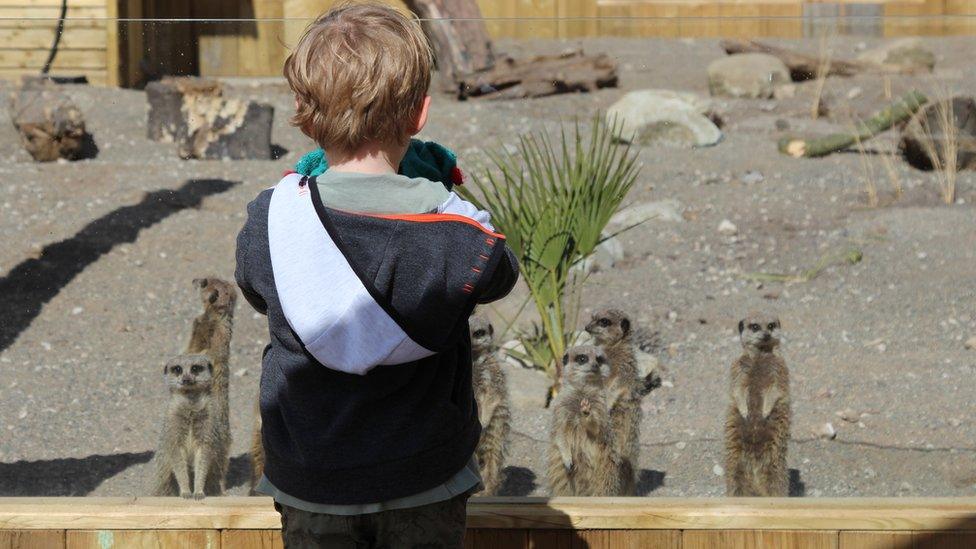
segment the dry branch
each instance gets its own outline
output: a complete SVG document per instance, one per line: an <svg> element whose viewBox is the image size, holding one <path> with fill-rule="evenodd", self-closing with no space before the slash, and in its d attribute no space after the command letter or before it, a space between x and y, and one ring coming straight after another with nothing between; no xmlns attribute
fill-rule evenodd
<svg viewBox="0 0 976 549"><path fill-rule="evenodd" d="M827 155L846 148L858 142L862 142L890 128L894 125L910 118L921 106L927 102L927 98L918 91L912 91L896 102L890 105L867 120L856 124L854 132L833 134L816 138L784 137L778 143L779 152L798 158L803 157L818 157Z"/></svg>
<svg viewBox="0 0 976 549"><path fill-rule="evenodd" d="M779 58L790 70L793 81L802 81L817 78L818 72L824 65L822 57L804 54L788 49L752 40L736 39L730 39L721 41L721 46L727 54L752 53L765 53ZM831 59L827 73L823 76L851 76L865 72L898 73L912 73L916 71L902 67L858 61Z"/></svg>

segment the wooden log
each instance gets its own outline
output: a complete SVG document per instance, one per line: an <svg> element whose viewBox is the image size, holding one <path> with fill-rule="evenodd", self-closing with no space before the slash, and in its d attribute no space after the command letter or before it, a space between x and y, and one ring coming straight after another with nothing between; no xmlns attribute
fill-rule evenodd
<svg viewBox="0 0 976 549"><path fill-rule="evenodd" d="M828 62L820 57L804 54L788 49L752 40L736 39L722 40L720 44L727 54L750 53L766 53L781 59L790 70L792 80L799 81L814 79L818 77L818 73L825 65L827 70L826 76L851 76L865 72L898 73L905 73L910 71L902 67L832 58Z"/></svg>
<svg viewBox="0 0 976 549"><path fill-rule="evenodd" d="M183 105L187 96L195 96L218 97L222 96L222 87L216 80L192 77L168 77L161 80L149 83L145 88L149 109L147 124L147 130L148 138L155 141L172 142L185 138L187 131L186 117L182 114Z"/></svg>
<svg viewBox="0 0 976 549"><path fill-rule="evenodd" d="M459 93L461 98L472 97L489 97L493 99L505 99L535 97L571 92L585 92L607 87L616 87L618 79L616 63L606 54L584 55L582 51L575 51L556 56L540 56L525 62L507 58L490 70L471 75L459 82Z"/></svg>
<svg viewBox="0 0 976 549"><path fill-rule="evenodd" d="M187 133L176 141L180 159L270 159L272 155L271 136L274 108L269 104L233 98L202 96L184 96L183 111L187 127Z"/></svg>
<svg viewBox="0 0 976 549"><path fill-rule="evenodd" d="M901 122L906 120L923 105L927 102L927 98L918 91L912 91L896 102L866 120L857 124L853 132L832 134L816 138L784 137L779 141L778 146L780 152L797 158L804 157L810 158L824 156L837 151L842 150L858 142L867 140Z"/></svg>
<svg viewBox="0 0 976 549"><path fill-rule="evenodd" d="M495 65L495 55L486 25L481 15L480 8L475 0L405 0L407 7L421 18L421 23L432 44L436 58L443 87L449 92L457 91L458 84L468 75L490 69Z"/></svg>
<svg viewBox="0 0 976 549"><path fill-rule="evenodd" d="M968 169L976 169L976 100L972 97L955 97L927 105L914 115L909 123L903 128L900 143L901 150L906 160L918 169L929 170L939 167L943 168L954 161L955 170Z"/></svg>
<svg viewBox="0 0 976 549"><path fill-rule="evenodd" d="M46 162L60 159L75 160L94 157L98 152L91 135L87 132L84 117L80 110L63 91L41 79L27 79L22 88L11 93L9 108L12 122L19 133L23 144L35 161Z"/></svg>

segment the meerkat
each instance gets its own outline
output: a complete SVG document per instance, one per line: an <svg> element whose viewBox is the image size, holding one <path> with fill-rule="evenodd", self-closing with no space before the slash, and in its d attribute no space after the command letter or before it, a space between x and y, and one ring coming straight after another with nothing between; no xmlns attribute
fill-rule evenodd
<svg viewBox="0 0 976 549"><path fill-rule="evenodd" d="M491 495L496 494L502 482L501 473L507 449L511 419L506 375L503 369L493 342L493 327L487 320L477 317L472 317L469 322L472 348L473 377L473 385L482 431L476 453L486 494Z"/></svg>
<svg viewBox="0 0 976 549"><path fill-rule="evenodd" d="M731 366L730 385L730 404L725 425L726 483L728 496L788 496L789 486L787 463L787 447L790 436L791 408L788 370L784 360L775 352L780 340L780 322L777 317L766 314L751 314L737 324L744 352Z"/></svg>
<svg viewBox="0 0 976 549"><path fill-rule="evenodd" d="M258 397L255 406L255 413L254 428L252 434L250 453L251 464L250 495L257 495L256 489L263 474L265 459L262 436L262 422L260 408L260 401Z"/></svg>
<svg viewBox="0 0 976 549"><path fill-rule="evenodd" d="M630 322L625 314L617 310L610 309L596 312L585 328L603 349L611 366L608 387L609 400L608 405L615 449L620 458L620 487L623 495L635 495L640 446L639 439L642 415L641 402L645 381L639 376L634 346L631 339L632 331Z"/></svg>
<svg viewBox="0 0 976 549"><path fill-rule="evenodd" d="M553 496L612 496L621 494L620 458L613 437L607 388L610 366L602 349L592 346L577 346L569 349L562 359L563 375L562 389L554 402L550 445L547 456L547 476Z"/></svg>
<svg viewBox="0 0 976 549"><path fill-rule="evenodd" d="M230 438L229 425L220 418L219 403L214 397L214 368L209 358L201 353L176 356L167 362L162 373L170 394L170 400L164 420L159 446L155 454L156 472L151 493L156 496L180 496L186 498L202 499L206 495L220 495L224 490L225 471L219 465L227 460Z"/></svg>
<svg viewBox="0 0 976 549"><path fill-rule="evenodd" d="M230 347L233 330L233 316L237 298L237 291L234 285L217 278L210 277L194 279L193 283L198 289L203 308L203 312L193 320L190 339L184 354L202 354L207 356L213 368L211 398L214 402L214 421L224 426L229 434L229 369ZM222 458L212 464L220 478L221 494L224 489L225 477L229 467L229 449L231 442L229 435L224 443L228 446L216 454Z"/></svg>
<svg viewBox="0 0 976 549"><path fill-rule="evenodd" d="M585 329L593 337L597 344L604 348L609 361L622 369L630 371L640 380L637 389L639 397L646 396L661 386L662 380L656 364L648 366L646 361L641 360L640 354L649 356L659 352L662 345L660 334L633 325L625 313L616 309L605 309L594 312Z"/></svg>

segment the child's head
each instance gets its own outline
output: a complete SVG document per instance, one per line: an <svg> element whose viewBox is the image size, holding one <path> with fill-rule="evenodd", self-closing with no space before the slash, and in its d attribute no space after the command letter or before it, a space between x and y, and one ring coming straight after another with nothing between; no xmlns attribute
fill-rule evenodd
<svg viewBox="0 0 976 549"><path fill-rule="evenodd" d="M291 122L327 151L352 154L366 146L385 145L406 145L423 124L433 58L429 45L417 21L388 6L367 3L363 4L341 4L321 16L311 24L285 62L284 74L296 96L297 111Z"/></svg>

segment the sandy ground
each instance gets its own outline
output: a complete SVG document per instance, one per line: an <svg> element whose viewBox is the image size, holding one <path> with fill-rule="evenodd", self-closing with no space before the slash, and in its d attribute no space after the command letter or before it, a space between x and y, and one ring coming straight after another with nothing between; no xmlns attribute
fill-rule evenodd
<svg viewBox="0 0 976 549"><path fill-rule="evenodd" d="M643 169L628 204L675 198L684 209L683 222L652 221L622 236L627 259L593 276L583 302L586 308L617 305L663 333L671 352L665 361L672 384L647 399L642 430L641 493L656 496L710 496L723 494L721 435L727 367L738 352L733 326L746 310L765 307L780 314L787 334L782 351L792 371L794 434L789 456L796 492L811 496L972 496L976 490L976 423L971 412L976 354L962 344L976 333L976 175L959 174L958 205L942 205L934 176L892 159L905 195L894 198L880 153L867 155L881 193L882 207L865 208L865 167L858 153L840 153L821 160L792 160L775 152L776 120L786 120L792 131L841 129L882 105L885 85L880 76L828 80L835 115L813 122L808 115L814 83L800 84L795 99L777 101L719 100L727 139L709 149L644 148L639 152ZM291 100L281 84L239 85L238 93L272 102L277 109L273 141L288 151L279 161L178 161L173 146L146 140L144 93L72 86L70 93L85 113L100 150L97 160L37 165L21 149L11 125L0 125L0 294L6 305L0 326L0 495L142 495L167 396L158 373L164 358L182 350L198 305L190 279L209 274L232 279L234 242L248 201L275 181L311 144L287 123ZM722 54L714 41L600 39L582 43L588 51L607 51L621 63L621 88L594 93L509 102L457 102L439 95L425 136L453 146L470 172L483 163L482 147L510 143L519 132L547 129L608 107L627 90L655 87L706 92L705 66ZM506 494L546 494L542 463L550 417L540 403L547 381L540 373L513 368L509 372L515 413ZM247 448L267 327L242 301L238 309L232 361L233 494L246 493ZM935 76L891 78L891 93L942 86L971 91L976 84L971 58L972 38L928 40L939 59ZM808 283L758 285L741 277L745 271L802 271L824 254L849 246L863 250L863 262L831 268ZM563 50L576 42L532 42L506 45L516 54ZM898 136L891 132L870 143L869 152L888 151ZM819 440L813 431L827 421L839 431L835 440ZM836 56L853 56L860 39L839 40ZM735 236L721 235L716 227L727 218L739 228ZM519 301L517 293L495 311L509 315ZM851 424L835 414L850 407L859 417ZM848 92L857 86L863 93L848 101ZM816 52L813 40L798 45Z"/></svg>

